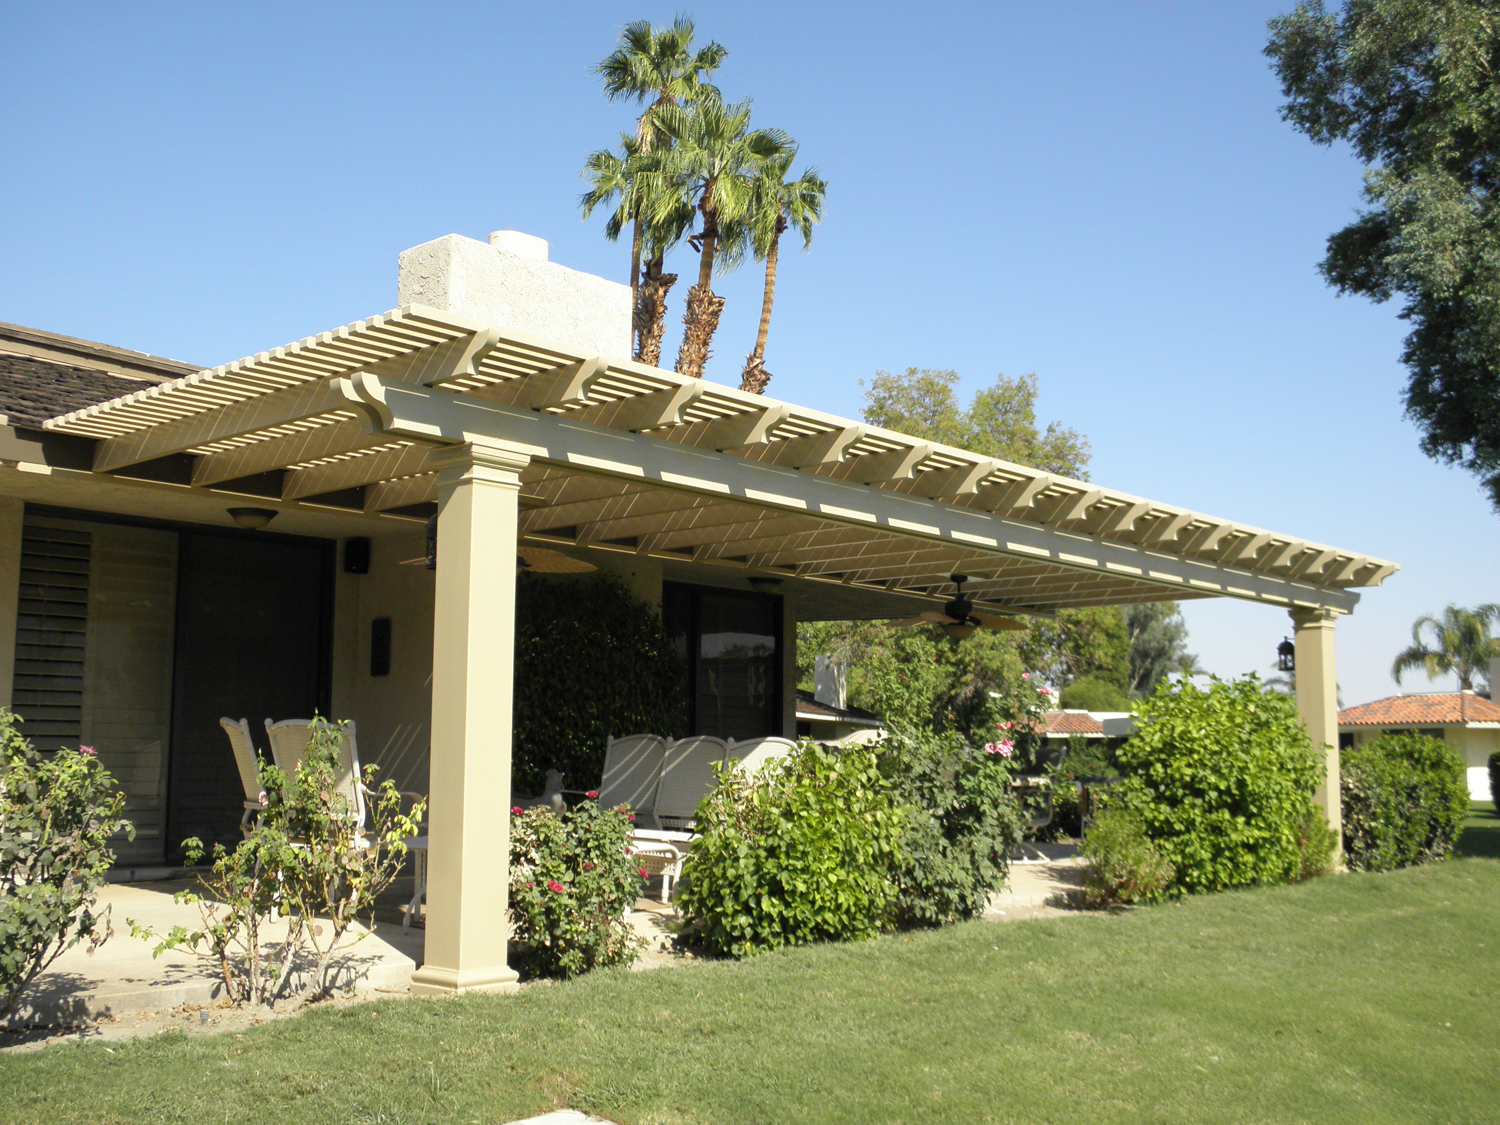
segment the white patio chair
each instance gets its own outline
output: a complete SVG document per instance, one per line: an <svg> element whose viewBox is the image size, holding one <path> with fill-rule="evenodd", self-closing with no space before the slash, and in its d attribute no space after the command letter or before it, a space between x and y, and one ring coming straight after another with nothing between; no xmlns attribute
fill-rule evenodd
<svg viewBox="0 0 1500 1125"><path fill-rule="evenodd" d="M638 734L617 738L608 736L603 773L597 792L600 807L611 808L624 804L635 814L637 826L655 827L654 808L668 742L660 736L649 734ZM563 793L581 795L583 790L562 789Z"/></svg>
<svg viewBox="0 0 1500 1125"><path fill-rule="evenodd" d="M752 775L768 762L786 757L795 748L796 743L791 740L780 737L769 736L731 744L728 757L739 760L736 769Z"/></svg>
<svg viewBox="0 0 1500 1125"><path fill-rule="evenodd" d="M368 847L372 843L364 839L363 833L368 827L366 798L379 796L364 784L358 755L355 722L344 723L334 768L335 790L349 801L356 814L356 822L360 831L358 847ZM305 758L312 731L312 720L293 719L274 722L267 718L265 723L275 762L291 778ZM398 795L413 800L425 800L424 795L401 790Z"/></svg>
<svg viewBox="0 0 1500 1125"><path fill-rule="evenodd" d="M672 743L667 749L663 762L660 786L656 794L655 819L660 828L670 831L690 831L694 826L698 803L715 787L714 768L730 756L732 744L712 736L693 736Z"/></svg>
<svg viewBox="0 0 1500 1125"><path fill-rule="evenodd" d="M262 807L259 799L262 792L259 779L259 758L251 738L248 720L242 719L237 721L222 716L220 722L229 738L244 792L244 810L240 824L241 836L248 838L256 818Z"/></svg>

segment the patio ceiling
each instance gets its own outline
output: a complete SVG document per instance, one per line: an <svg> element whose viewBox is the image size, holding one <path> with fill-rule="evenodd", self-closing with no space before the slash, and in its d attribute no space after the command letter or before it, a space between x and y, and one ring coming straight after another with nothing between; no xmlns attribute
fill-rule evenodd
<svg viewBox="0 0 1500 1125"><path fill-rule="evenodd" d="M496 440L526 449L533 461L522 477L520 533L533 541L648 554L667 560L842 587L835 601L847 615L853 593L867 591L872 614L900 597L948 597L952 572L967 573L976 603L1002 611L1045 614L1068 607L1219 596L1349 611L1360 587L1379 585L1396 564L1197 513L624 360L594 355L420 306L408 307L50 420L46 430L93 440L92 472L140 477L172 468L180 487L262 496L274 503L423 519L437 497L437 475L427 462L433 447L469 440Z"/></svg>

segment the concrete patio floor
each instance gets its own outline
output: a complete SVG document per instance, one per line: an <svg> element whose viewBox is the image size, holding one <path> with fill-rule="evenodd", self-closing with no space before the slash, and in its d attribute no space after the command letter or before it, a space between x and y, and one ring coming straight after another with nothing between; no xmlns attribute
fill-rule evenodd
<svg viewBox="0 0 1500 1125"><path fill-rule="evenodd" d="M131 936L127 919L134 919L163 934L176 924L191 928L200 924L197 906L173 903L174 892L195 885L191 879L110 885L101 891L99 906L109 906L115 935L93 954L78 946L61 956L30 990L5 1027L65 1027L93 1021L216 1006L224 1000L224 987L213 963L178 949L152 958L153 944ZM399 911L411 895L410 877L398 880L377 905L375 930L354 944L346 944L335 973L338 992L345 995L408 995L411 972L422 963L424 932L419 922L403 934ZM990 899L984 918L993 922L1062 913L1068 891L1078 886L1081 862L1071 844L1039 845L1045 862L1012 863L1009 885ZM688 960L672 949L679 917L675 907L640 898L630 920L635 931L647 940L647 951L635 967L651 970ZM284 933L284 926L272 925L267 938L273 941Z"/></svg>

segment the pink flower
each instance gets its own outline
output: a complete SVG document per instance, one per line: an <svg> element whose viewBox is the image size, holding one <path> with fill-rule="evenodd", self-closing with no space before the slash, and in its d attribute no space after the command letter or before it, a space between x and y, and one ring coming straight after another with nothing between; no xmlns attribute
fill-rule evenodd
<svg viewBox="0 0 1500 1125"><path fill-rule="evenodd" d="M511 811L512 815L518 816L523 814L524 810L521 806L512 806Z"/></svg>
<svg viewBox="0 0 1500 1125"><path fill-rule="evenodd" d="M996 729L1001 730L1011 730L1014 726L1014 721L1007 721L997 725Z"/></svg>
<svg viewBox="0 0 1500 1125"><path fill-rule="evenodd" d="M642 868L643 869L639 869L639 875L642 879L646 879L649 877L646 869Z"/></svg>
<svg viewBox="0 0 1500 1125"><path fill-rule="evenodd" d="M555 880L549 880L547 886L549 890L555 893L565 893L566 888Z"/></svg>
<svg viewBox="0 0 1500 1125"><path fill-rule="evenodd" d="M627 847L624 849L624 853L627 857L635 854L633 849Z"/></svg>
<svg viewBox="0 0 1500 1125"><path fill-rule="evenodd" d="M97 752L94 747L85 745L80 745L78 749L81 755L89 757L97 757Z"/></svg>
<svg viewBox="0 0 1500 1125"><path fill-rule="evenodd" d="M627 815L627 820L633 824L636 820L636 815L632 813Z"/></svg>
<svg viewBox="0 0 1500 1125"><path fill-rule="evenodd" d="M997 754L1002 757L1008 759L1012 757L1014 743L1009 739L1004 739L997 743L986 743L985 748L986 752L993 755Z"/></svg>
<svg viewBox="0 0 1500 1125"><path fill-rule="evenodd" d="M1022 680L1029 680L1030 676L1029 671L1022 674Z"/></svg>
<svg viewBox="0 0 1500 1125"><path fill-rule="evenodd" d="M585 793L586 798L591 799L597 799L599 794L597 790L590 790Z"/></svg>
<svg viewBox="0 0 1500 1125"><path fill-rule="evenodd" d="M1039 687L1038 690L1040 694L1046 696L1050 696L1052 693L1051 689L1044 687Z"/></svg>

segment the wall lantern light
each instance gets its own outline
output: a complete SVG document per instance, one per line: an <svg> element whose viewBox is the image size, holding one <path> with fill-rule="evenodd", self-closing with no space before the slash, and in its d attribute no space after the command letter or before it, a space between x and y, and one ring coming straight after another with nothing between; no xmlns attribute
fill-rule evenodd
<svg viewBox="0 0 1500 1125"><path fill-rule="evenodd" d="M1277 646L1277 669L1282 672L1293 672L1295 668L1295 645L1288 639L1284 638L1282 642Z"/></svg>

